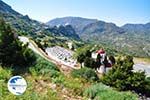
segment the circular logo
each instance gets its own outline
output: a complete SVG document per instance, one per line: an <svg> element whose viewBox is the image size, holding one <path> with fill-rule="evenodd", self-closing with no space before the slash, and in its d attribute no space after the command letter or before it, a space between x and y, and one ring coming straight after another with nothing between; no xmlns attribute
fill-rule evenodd
<svg viewBox="0 0 150 100"><path fill-rule="evenodd" d="M15 95L20 95L24 93L27 87L27 84L24 78L20 76L14 76L10 78L7 85L8 85L8 90Z"/></svg>

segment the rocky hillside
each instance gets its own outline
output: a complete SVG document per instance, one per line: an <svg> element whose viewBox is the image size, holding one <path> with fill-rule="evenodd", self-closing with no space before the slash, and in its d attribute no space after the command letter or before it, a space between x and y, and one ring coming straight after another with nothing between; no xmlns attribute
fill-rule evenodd
<svg viewBox="0 0 150 100"><path fill-rule="evenodd" d="M25 32L31 34L35 34L33 33L41 29L42 28L42 24L37 21L33 20L28 17L28 15L23 16L23 15L12 9L11 6L8 5L2 1L0 1L0 16L4 18L6 22L10 24L19 31Z"/></svg>
<svg viewBox="0 0 150 100"><path fill-rule="evenodd" d="M31 36L35 36L40 33L41 34L45 32L46 30L49 34L53 35L54 34L58 36L69 37L69 38L71 37L73 39L79 39L79 37L74 30L68 27L64 28L60 30L58 29L54 29L58 32L54 32L48 29L50 27L45 24L37 21L30 18L28 17L30 16L26 15L25 16L16 11L12 9L13 8L2 1L0 0L0 16L4 18L4 20L8 23L14 28L22 33L24 33ZM60 32L62 33L59 33ZM60 34L62 35L59 35Z"/></svg>
<svg viewBox="0 0 150 100"><path fill-rule="evenodd" d="M76 17L71 17L57 18L53 20L52 20L45 24L32 19L27 15L23 15L12 9L13 8L0 0L0 16L8 23L14 28L21 34L25 34L35 38L40 37L40 40L46 39L49 37L54 37L55 39L56 35L59 39L65 38L65 40L76 39L74 40L79 40L81 39L86 42L102 44L106 46L111 46L112 48L116 48L116 50L127 53L127 54L131 54L135 56L148 57L150 56L150 23L144 24L127 24L121 27L119 27L113 23L109 23L95 19L91 19ZM48 39L46 43L50 42Z"/></svg>
<svg viewBox="0 0 150 100"><path fill-rule="evenodd" d="M119 51L124 52L128 54L131 54L135 56L139 56L146 57L150 56L150 23L144 24L127 24L121 27L118 26L113 23L109 23L102 21L90 19L75 17L67 17L63 18L60 18L49 21L47 24L51 26L56 25L63 25L66 23L72 25L73 27L79 35L81 39L87 42L94 43L99 43L111 46ZM78 26L83 26L81 27L76 27ZM86 25L85 23L86 21Z"/></svg>
<svg viewBox="0 0 150 100"><path fill-rule="evenodd" d="M150 23L146 23L148 24L126 24L123 26L121 27L124 28L126 30L131 32L142 33L150 34Z"/></svg>
<svg viewBox="0 0 150 100"><path fill-rule="evenodd" d="M60 25L64 25L62 26L67 25L68 25L68 24L72 26L73 26L73 27L76 31L78 34L82 31L85 26L92 23L97 22L97 20L95 19L90 19L78 17L64 17L62 18L58 18L51 20L48 22L46 24L52 27L55 26Z"/></svg>
<svg viewBox="0 0 150 100"><path fill-rule="evenodd" d="M72 26L71 25L67 25L63 26L62 25L58 26L50 27L44 30L46 32L44 33L50 35L52 32L54 34L52 35L59 36L63 36L67 37L71 39L74 39L79 40L80 38L76 33L76 32ZM50 31L51 33L49 34Z"/></svg>

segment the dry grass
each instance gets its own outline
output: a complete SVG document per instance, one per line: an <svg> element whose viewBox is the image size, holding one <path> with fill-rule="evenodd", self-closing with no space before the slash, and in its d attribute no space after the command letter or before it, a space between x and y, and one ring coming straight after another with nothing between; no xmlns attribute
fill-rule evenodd
<svg viewBox="0 0 150 100"><path fill-rule="evenodd" d="M147 64L145 65L150 65L150 58L140 58L134 57L133 61L134 61L135 64L140 63Z"/></svg>

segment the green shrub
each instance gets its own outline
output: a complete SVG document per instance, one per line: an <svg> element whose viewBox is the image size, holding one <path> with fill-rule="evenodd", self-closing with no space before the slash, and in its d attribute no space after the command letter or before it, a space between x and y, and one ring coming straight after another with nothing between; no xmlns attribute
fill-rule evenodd
<svg viewBox="0 0 150 100"><path fill-rule="evenodd" d="M37 60L34 66L33 67L35 71L39 74L44 75L51 73L52 74L52 73L55 74L54 72L56 71L59 72L59 70L56 65L50 62L39 56L38 55ZM32 69L32 68L31 67L31 69ZM52 76L53 76L54 75L52 75Z"/></svg>
<svg viewBox="0 0 150 100"><path fill-rule="evenodd" d="M84 88L84 83L82 79L70 77L65 77L64 84L65 87L71 89L72 90L74 95L80 95L81 96L83 92ZM86 81L86 83L87 83L87 82Z"/></svg>
<svg viewBox="0 0 150 100"><path fill-rule="evenodd" d="M145 88L147 89L145 91L147 96L150 97L150 77L148 77L146 78L146 82L147 84Z"/></svg>
<svg viewBox="0 0 150 100"><path fill-rule="evenodd" d="M29 49L28 50L28 45L24 45L18 40L17 35L11 27L5 23L3 19L0 18L0 63L1 65L6 67L7 66L11 67L12 66L28 66L34 62L36 58L35 57L33 52Z"/></svg>
<svg viewBox="0 0 150 100"><path fill-rule="evenodd" d="M84 59L84 66L90 68L94 68L95 66L95 62L93 58L87 57Z"/></svg>
<svg viewBox="0 0 150 100"><path fill-rule="evenodd" d="M122 60L118 60L116 65L113 66L112 70L111 70L103 77L102 82L107 85L117 88L118 90L122 90L124 91L128 90L132 90L138 93L142 93L145 94L146 88L147 83L145 79L146 75L145 77L145 72L133 72L133 58L129 56L126 57Z"/></svg>
<svg viewBox="0 0 150 100"><path fill-rule="evenodd" d="M82 78L86 79L88 81L98 81L99 79L97 75L94 70L93 70L89 68L82 68L78 70L73 70L72 73L71 73L73 77Z"/></svg>
<svg viewBox="0 0 150 100"><path fill-rule="evenodd" d="M150 83L150 77L148 77L147 76L146 81Z"/></svg>
<svg viewBox="0 0 150 100"><path fill-rule="evenodd" d="M60 100L59 97L58 97L56 92L54 91L49 87L48 87L45 89L47 92L44 91L45 93L39 91L36 89L35 91L35 87L36 83L35 84L33 80L32 83L30 79L30 82L28 79L28 87L26 91L22 95L18 96L14 95L8 91L7 87L7 83L3 82L3 84L1 84L1 80L0 82L0 86L2 85L3 87L0 87L0 96L0 100L50 100L48 99L53 100Z"/></svg>
<svg viewBox="0 0 150 100"><path fill-rule="evenodd" d="M84 91L84 95L88 96L90 98L95 98L96 96L99 92L103 92L103 91L107 89L105 88L110 88L100 83L98 84L92 85L92 86L88 88Z"/></svg>
<svg viewBox="0 0 150 100"><path fill-rule="evenodd" d="M8 68L2 68L0 65L0 80L8 80L12 75L12 71L11 73L12 69Z"/></svg>
<svg viewBox="0 0 150 100"><path fill-rule="evenodd" d="M84 62L84 60L86 57L91 58L91 51L90 50L91 46L87 45L89 46L85 46L77 49L75 55L74 53L74 57L78 60L77 61L80 63Z"/></svg>
<svg viewBox="0 0 150 100"><path fill-rule="evenodd" d="M3 95L8 95L6 94L8 90L7 86L7 82L10 78L12 75L12 71L11 73L12 69L8 68L2 68L0 65L0 100L4 100L2 99L1 99Z"/></svg>
<svg viewBox="0 0 150 100"><path fill-rule="evenodd" d="M64 75L60 74L58 75L60 76L54 77L52 78L52 82L57 84L60 85L64 85L65 79Z"/></svg>
<svg viewBox="0 0 150 100"><path fill-rule="evenodd" d="M56 65L51 62L48 61L41 57L37 55L37 60L34 66L32 66L29 68L30 74L36 78L38 76L45 76L43 77L47 80L51 80L55 83L58 79L61 74L62 74L59 70Z"/></svg>
<svg viewBox="0 0 150 100"><path fill-rule="evenodd" d="M84 91L83 95L88 97L89 98L96 100L137 100L138 96L137 95L130 92L120 92L116 91L109 87L101 83L97 83L99 84L95 84L91 86Z"/></svg>

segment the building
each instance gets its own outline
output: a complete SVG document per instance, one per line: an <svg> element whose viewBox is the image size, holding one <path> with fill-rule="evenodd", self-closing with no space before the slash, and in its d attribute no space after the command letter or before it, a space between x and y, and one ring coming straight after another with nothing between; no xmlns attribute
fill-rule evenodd
<svg viewBox="0 0 150 100"><path fill-rule="evenodd" d="M109 69L110 70L112 66L112 64L108 57L107 58L106 51L103 49L101 49L97 51L92 53L92 58L96 60L95 61L97 60L97 56L100 55L100 60L99 58L100 62L100 65L97 69L98 72L102 74L106 73L106 71L107 73Z"/></svg>

